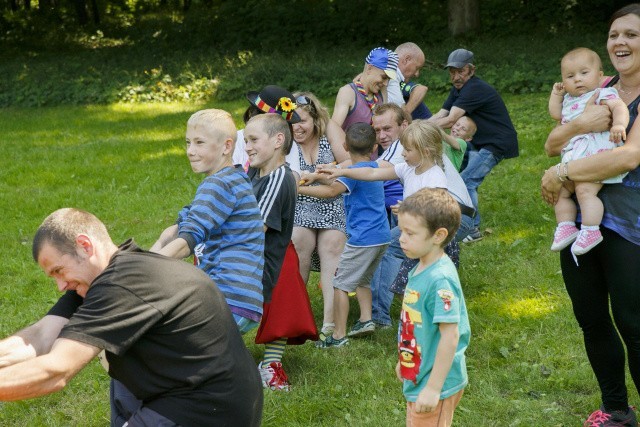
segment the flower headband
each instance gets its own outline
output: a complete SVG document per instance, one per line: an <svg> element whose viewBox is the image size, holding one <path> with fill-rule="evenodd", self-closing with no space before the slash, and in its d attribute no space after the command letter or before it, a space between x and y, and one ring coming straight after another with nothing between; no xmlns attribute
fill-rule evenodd
<svg viewBox="0 0 640 427"><path fill-rule="evenodd" d="M266 113L273 113L281 115L285 120L289 121L292 117L297 106L290 98L286 97L281 97L278 102L276 108L273 108L261 99L258 94L254 103L260 110ZM276 109L280 106L280 110Z"/></svg>

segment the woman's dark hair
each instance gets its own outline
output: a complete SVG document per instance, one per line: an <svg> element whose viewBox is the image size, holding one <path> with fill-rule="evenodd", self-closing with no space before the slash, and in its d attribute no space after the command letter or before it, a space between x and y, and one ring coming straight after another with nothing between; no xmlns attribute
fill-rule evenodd
<svg viewBox="0 0 640 427"><path fill-rule="evenodd" d="M243 115L243 120L245 124L253 117L255 116L263 113L263 111L259 109L259 108L252 104L250 104L248 108L246 110Z"/></svg>
<svg viewBox="0 0 640 427"><path fill-rule="evenodd" d="M609 23L610 28L614 21L622 17L630 14L634 14L640 18L640 3L632 3L621 8L612 14Z"/></svg>

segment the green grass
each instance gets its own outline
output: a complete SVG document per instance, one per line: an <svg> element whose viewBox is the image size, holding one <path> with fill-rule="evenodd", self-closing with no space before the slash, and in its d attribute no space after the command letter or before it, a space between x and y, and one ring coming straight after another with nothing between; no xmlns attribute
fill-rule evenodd
<svg viewBox="0 0 640 427"><path fill-rule="evenodd" d="M462 247L460 274L470 314L472 338L467 354L470 382L455 417L457 426L577 426L599 403L599 394L562 281L557 256L548 250L554 225L552 209L543 204L539 195L539 182L542 170L555 161L544 156L542 146L552 124L546 113L546 94L505 96L520 137L521 157L500 163L480 188L480 206L488 236L480 242ZM160 104L136 106L118 104L106 106L0 110L0 199L2 208L0 290L0 335L5 336L42 316L58 296L55 286L31 261L30 244L34 231L47 214L63 206L77 206L97 214L107 225L116 242L132 236L144 247L149 247L182 206L190 201L201 178L190 171L183 149L185 123L190 113L202 107L191 104ZM354 340L348 348L319 352L311 344L286 348L284 363L293 386L291 393L265 392L264 426L380 426L403 425L404 399L393 371L396 355L394 330L384 330L369 338ZM108 426L108 376L95 361L64 390L54 395L28 401L0 404L0 426ZM315 273L308 288L318 323L322 304ZM246 103L242 101L215 105L231 111L238 122ZM262 346L254 345L252 333L244 340L257 361L262 356ZM436 111L443 97L430 95L428 103ZM630 393L631 404L640 404L636 390ZM393 302L392 316L399 317L399 302Z"/></svg>

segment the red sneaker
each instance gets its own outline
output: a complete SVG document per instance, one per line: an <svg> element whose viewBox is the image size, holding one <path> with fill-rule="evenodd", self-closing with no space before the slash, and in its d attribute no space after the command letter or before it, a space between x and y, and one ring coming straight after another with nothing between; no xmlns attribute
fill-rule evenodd
<svg viewBox="0 0 640 427"><path fill-rule="evenodd" d="M261 376L262 382L264 388L269 388L272 390L278 390L289 391L290 387L287 376L282 366L282 362L272 362L265 366L264 366L262 362L257 366Z"/></svg>

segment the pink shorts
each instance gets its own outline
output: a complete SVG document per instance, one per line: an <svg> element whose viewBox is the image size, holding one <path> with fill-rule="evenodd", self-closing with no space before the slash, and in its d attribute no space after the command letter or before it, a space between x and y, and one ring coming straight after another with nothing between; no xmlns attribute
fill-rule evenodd
<svg viewBox="0 0 640 427"><path fill-rule="evenodd" d="M459 391L459 392L447 398L440 401L434 411L418 413L415 412L415 402L407 402L406 427L451 427L454 412L463 394L464 389Z"/></svg>

